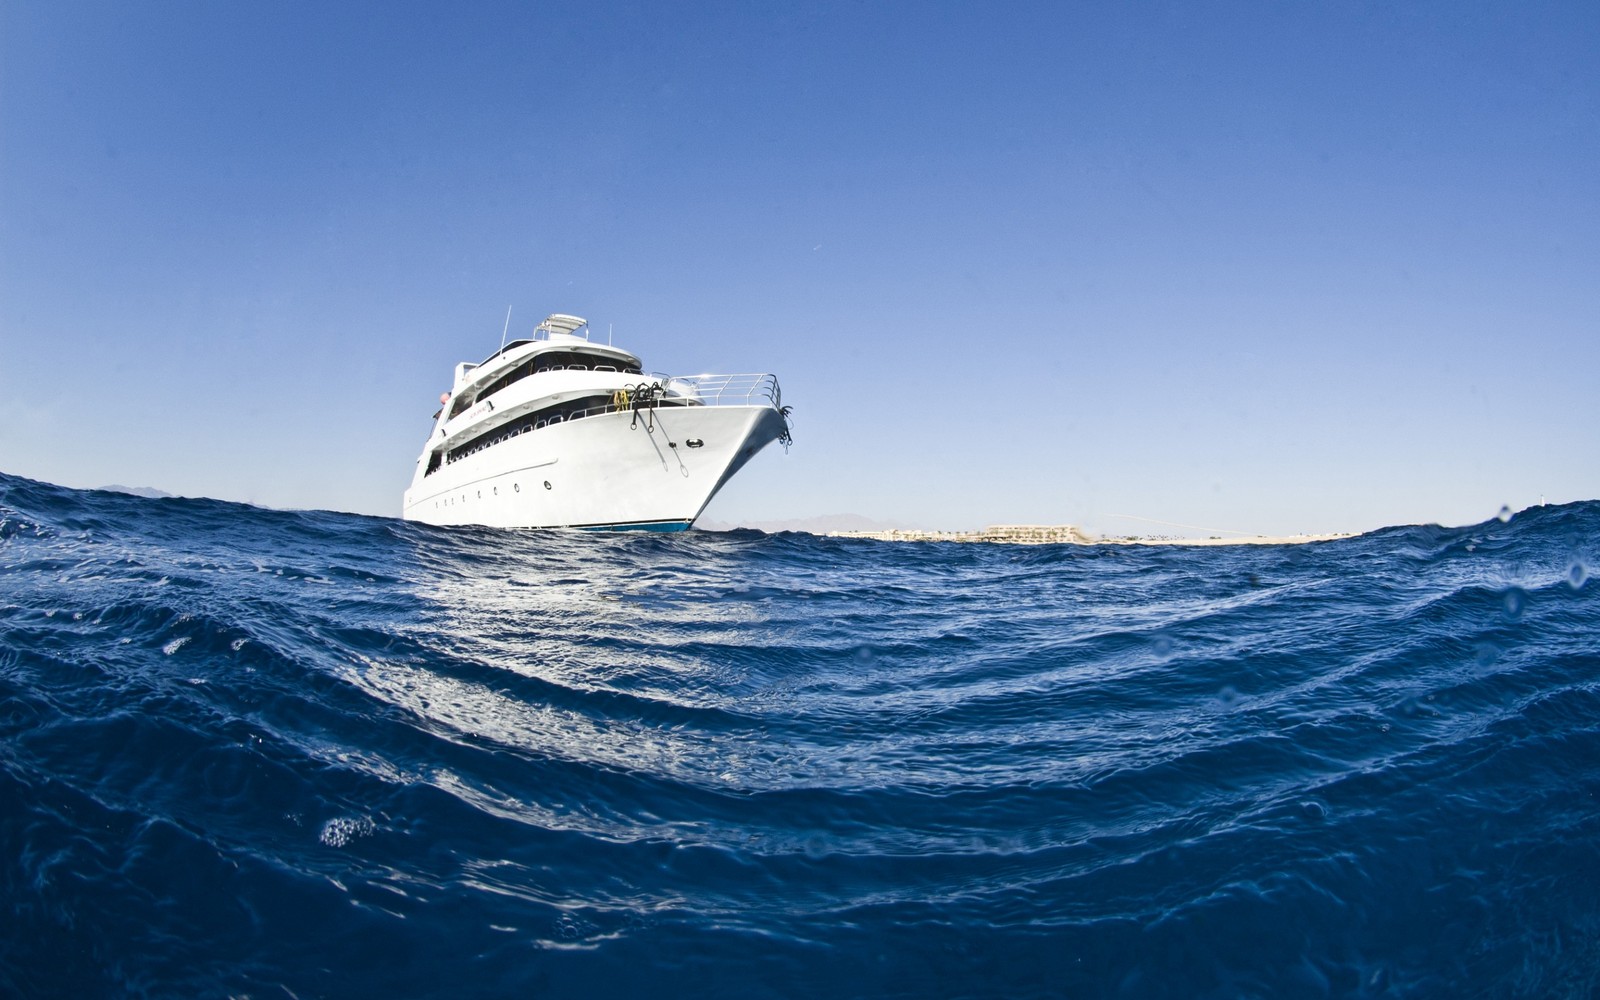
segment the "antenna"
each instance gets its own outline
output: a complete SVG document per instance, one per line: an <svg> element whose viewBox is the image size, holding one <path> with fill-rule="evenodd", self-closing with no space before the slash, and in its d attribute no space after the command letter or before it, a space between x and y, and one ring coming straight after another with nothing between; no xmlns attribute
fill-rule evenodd
<svg viewBox="0 0 1600 1000"><path fill-rule="evenodd" d="M608 346L612 345L612 332L613 324L608 323Z"/></svg>
<svg viewBox="0 0 1600 1000"><path fill-rule="evenodd" d="M502 340L500 346L501 350L503 350L508 329L509 329L509 321L512 310L512 306L508 304L508 310L502 334Z"/></svg>

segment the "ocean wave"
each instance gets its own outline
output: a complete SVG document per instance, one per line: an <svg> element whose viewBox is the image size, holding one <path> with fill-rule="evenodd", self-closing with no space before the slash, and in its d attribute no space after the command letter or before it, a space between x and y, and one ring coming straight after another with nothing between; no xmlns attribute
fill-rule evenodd
<svg viewBox="0 0 1600 1000"><path fill-rule="evenodd" d="M1540 508L1462 528L1411 526L1307 545L1216 547L905 544L743 531L669 536L433 528L385 519L72 490L0 475L0 892L0 993L15 995L408 995L605 994L963 996L1587 996L1600 987L1600 811L1600 586L1593 581L1600 503Z"/></svg>

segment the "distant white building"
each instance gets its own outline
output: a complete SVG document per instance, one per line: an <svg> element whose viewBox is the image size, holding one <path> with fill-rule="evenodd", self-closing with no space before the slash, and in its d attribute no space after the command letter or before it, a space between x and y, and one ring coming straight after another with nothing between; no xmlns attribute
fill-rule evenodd
<svg viewBox="0 0 1600 1000"><path fill-rule="evenodd" d="M1045 544L1086 543L1094 540L1072 525L993 525L977 531L931 531L911 529L894 529L879 531L843 531L829 532L829 537L860 538L889 541L989 542L1015 544Z"/></svg>

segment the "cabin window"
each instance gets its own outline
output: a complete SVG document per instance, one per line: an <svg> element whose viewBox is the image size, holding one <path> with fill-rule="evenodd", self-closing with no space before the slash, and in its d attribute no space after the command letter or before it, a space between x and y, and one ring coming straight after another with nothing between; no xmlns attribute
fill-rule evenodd
<svg viewBox="0 0 1600 1000"><path fill-rule="evenodd" d="M537 372L568 369L619 372L630 374L643 374L637 366L628 365L626 361L606 355L577 351L547 351L528 359L480 390L475 397L479 399L486 399L512 384Z"/></svg>
<svg viewBox="0 0 1600 1000"><path fill-rule="evenodd" d="M530 413L465 441L447 454L446 461L453 462L521 434L547 425L604 413L611 406L612 397L609 393L592 395L571 400Z"/></svg>

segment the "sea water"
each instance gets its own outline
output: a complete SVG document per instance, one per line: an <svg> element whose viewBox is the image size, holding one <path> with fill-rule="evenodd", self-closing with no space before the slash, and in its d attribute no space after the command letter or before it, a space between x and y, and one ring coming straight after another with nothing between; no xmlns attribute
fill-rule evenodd
<svg viewBox="0 0 1600 1000"><path fill-rule="evenodd" d="M1321 544L1218 547L893 543L747 531L661 535L441 529L382 518L71 490L0 475L0 995L21 997L1190 996L1593 996L1600 987L1600 581L1600 503L1540 507L1466 528L1399 527Z"/></svg>

